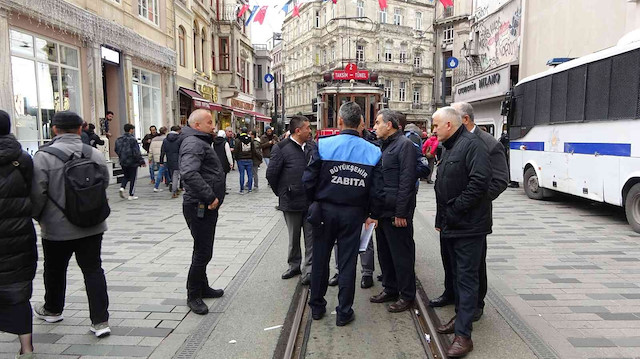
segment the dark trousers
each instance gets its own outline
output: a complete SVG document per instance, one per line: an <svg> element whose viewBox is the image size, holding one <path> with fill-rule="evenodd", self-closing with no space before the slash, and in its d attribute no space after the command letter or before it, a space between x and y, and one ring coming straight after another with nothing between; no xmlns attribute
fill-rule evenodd
<svg viewBox="0 0 640 359"><path fill-rule="evenodd" d="M473 316L477 305L478 300L479 278L479 271L482 255L483 242L486 241L486 235L481 236L462 238L446 238L446 245L450 257L455 289L455 306L456 310L455 335L471 338Z"/></svg>
<svg viewBox="0 0 640 359"><path fill-rule="evenodd" d="M96 324L108 321L109 316L108 309L109 304L106 280L101 264L101 245L103 233L69 241L54 241L43 239L44 265L45 305L45 309L53 313L63 313L65 301L66 281L67 269L71 257L75 252L76 260L83 274L88 301L91 323Z"/></svg>
<svg viewBox="0 0 640 359"><path fill-rule="evenodd" d="M352 308L355 292L357 258L359 249L359 241L363 222L366 218L366 211L359 207L351 207L321 203L323 225L313 227L313 261L309 304L313 313L324 312L327 303L324 298L328 285L331 253L333 245L337 242L339 252L338 261L339 270L338 281L339 292L338 294L339 304L336 308L338 319L345 320L353 314Z"/></svg>
<svg viewBox="0 0 640 359"><path fill-rule="evenodd" d="M445 280L444 284L445 288L443 296L452 299L455 297L455 288L453 280L453 270L449 253L446 244L446 240L441 237L440 239L441 255L445 276ZM486 264L487 246L486 235L483 241L482 256L479 268L479 286L477 306L479 308L484 308L485 304L484 300L488 289L488 286Z"/></svg>
<svg viewBox="0 0 640 359"><path fill-rule="evenodd" d="M428 160L428 165L431 171L428 177L426 178L430 181L432 181L433 175L435 172L434 163L435 165L435 157L434 157L426 159Z"/></svg>
<svg viewBox="0 0 640 359"><path fill-rule="evenodd" d="M185 203L183 206L183 213L187 224L194 240L192 260L187 279L187 290L189 299L202 298L202 290L209 286L208 279L206 273L206 267L212 258L215 232L218 216L218 210L211 210L205 209L204 218L198 218L197 213L197 205Z"/></svg>
<svg viewBox="0 0 640 359"><path fill-rule="evenodd" d="M129 195L133 196L135 192L135 184L137 175L137 171L138 167L133 167L123 166L122 168L123 172L123 176L124 176L121 184L121 188L126 188L126 184L130 182Z"/></svg>
<svg viewBox="0 0 640 359"><path fill-rule="evenodd" d="M399 294L403 299L411 301L415 299L416 288L415 269L415 243L413 239L413 224L412 219L407 219L407 227L396 227L392 225L392 219L388 218L381 218L376 229L376 234L378 250L378 257L383 277L382 284L386 293L393 294Z"/></svg>

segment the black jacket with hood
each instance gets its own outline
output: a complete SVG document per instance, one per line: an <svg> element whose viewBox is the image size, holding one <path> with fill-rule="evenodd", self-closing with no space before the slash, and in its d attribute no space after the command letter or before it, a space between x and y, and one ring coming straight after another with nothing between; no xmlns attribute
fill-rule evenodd
<svg viewBox="0 0 640 359"><path fill-rule="evenodd" d="M380 218L389 218L396 217L408 219L412 218L416 205L416 186L415 184L417 179L416 170L417 153L413 142L404 135L401 131L398 131L382 141L382 156L381 160L384 185L384 204L380 205L381 211Z"/></svg>
<svg viewBox="0 0 640 359"><path fill-rule="evenodd" d="M172 172L175 170L179 170L179 155L182 138L179 133L172 131L167 136L163 141L161 153L161 157L160 162L165 163L170 172Z"/></svg>
<svg viewBox="0 0 640 359"><path fill-rule="evenodd" d="M235 148L233 154L236 160L236 161L241 160L252 160L254 156L255 148L255 143L247 133L243 133L236 139Z"/></svg>
<svg viewBox="0 0 640 359"><path fill-rule="evenodd" d="M31 157L23 151L20 144L13 135L0 136L0 286L32 281L35 275L37 258L36 235L31 215L32 209L30 194L34 169ZM16 293L11 293L7 299L8 291L0 291L0 304L16 304ZM18 294L20 298L28 300L31 293L30 286L21 289Z"/></svg>
<svg viewBox="0 0 640 359"><path fill-rule="evenodd" d="M213 140L213 147L221 163L224 173L229 173L231 169L231 165L228 160L225 148L225 146L228 142L225 137L215 137Z"/></svg>
<svg viewBox="0 0 640 359"><path fill-rule="evenodd" d="M212 147L213 137L209 134L198 131L190 127L184 127L181 135L183 138L180 146L179 159L179 164L182 182L185 189L184 200L184 204L196 204L200 203L211 204L217 197L220 206L224 199L226 190L225 175L221 162Z"/></svg>

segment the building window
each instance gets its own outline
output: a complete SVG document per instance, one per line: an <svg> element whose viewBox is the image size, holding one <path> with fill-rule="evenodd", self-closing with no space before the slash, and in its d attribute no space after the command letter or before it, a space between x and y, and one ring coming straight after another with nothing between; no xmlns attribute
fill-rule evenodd
<svg viewBox="0 0 640 359"><path fill-rule="evenodd" d="M319 11L316 11L315 14L315 27L318 28L320 27L320 15Z"/></svg>
<svg viewBox="0 0 640 359"><path fill-rule="evenodd" d="M134 67L132 70L133 94L133 109L135 132L136 138L142 138L147 129L152 125L158 125L162 123L162 102L161 79L160 74Z"/></svg>
<svg viewBox="0 0 640 359"><path fill-rule="evenodd" d="M452 17L454 14L454 6L449 6L444 9L444 17Z"/></svg>
<svg viewBox="0 0 640 359"><path fill-rule="evenodd" d="M263 69L262 65L257 65L257 80L256 78L257 83L257 87L258 89L262 89L263 87Z"/></svg>
<svg viewBox="0 0 640 359"><path fill-rule="evenodd" d="M55 112L69 110L82 114L80 71L78 69L80 63L79 50L53 41L14 30L10 30L10 40L12 77L15 113L14 121L16 128L15 136L22 144L23 148L32 155L38 150L38 146L51 139L53 135L50 128L51 120Z"/></svg>
<svg viewBox="0 0 640 359"><path fill-rule="evenodd" d="M207 59L205 48L206 50L206 33L203 27L201 34L201 49L202 57L200 69L204 72L208 69L205 64L206 57Z"/></svg>
<svg viewBox="0 0 640 359"><path fill-rule="evenodd" d="M245 59L240 59L239 66L239 81L241 84L241 91L244 93L248 93L247 71L246 67L247 65L247 61L246 63Z"/></svg>
<svg viewBox="0 0 640 359"><path fill-rule="evenodd" d="M402 43L401 47L399 59L400 63L407 63L407 45L403 44Z"/></svg>
<svg viewBox="0 0 640 359"><path fill-rule="evenodd" d="M221 71L229 71L229 60L230 52L229 43L229 39L225 37L221 37L219 40L219 50L220 54L219 61L219 67Z"/></svg>
<svg viewBox="0 0 640 359"><path fill-rule="evenodd" d="M398 25L401 26L402 24L402 9L396 8L394 11L394 25Z"/></svg>
<svg viewBox="0 0 640 359"><path fill-rule="evenodd" d="M422 13L420 12L416 12L416 30L422 30Z"/></svg>
<svg viewBox="0 0 640 359"><path fill-rule="evenodd" d="M446 26L443 31L443 43L445 44L449 44L453 43L454 33L454 29L453 25L448 25L450 26Z"/></svg>
<svg viewBox="0 0 640 359"><path fill-rule="evenodd" d="M421 68L421 54L417 53L414 57L414 67L417 68Z"/></svg>
<svg viewBox="0 0 640 359"><path fill-rule="evenodd" d="M400 81L399 84L399 96L398 101L404 102L405 100L406 102L406 82L404 81Z"/></svg>
<svg viewBox="0 0 640 359"><path fill-rule="evenodd" d="M391 43L387 43L385 46L384 55L384 61L387 62L391 62L392 60L392 45Z"/></svg>
<svg viewBox="0 0 640 359"><path fill-rule="evenodd" d="M447 76L445 79L445 96L451 96L452 92L452 78L451 76Z"/></svg>
<svg viewBox="0 0 640 359"><path fill-rule="evenodd" d="M357 3L357 17L365 17L364 6L364 1L362 0L358 0Z"/></svg>
<svg viewBox="0 0 640 359"><path fill-rule="evenodd" d="M331 51L331 60L334 61L336 60L336 50L335 45L333 45Z"/></svg>
<svg viewBox="0 0 640 359"><path fill-rule="evenodd" d="M420 104L421 102L421 87L414 87L413 92L413 103L416 104Z"/></svg>
<svg viewBox="0 0 640 359"><path fill-rule="evenodd" d="M388 100L392 100L392 81L390 80L385 80L384 83L384 95Z"/></svg>
<svg viewBox="0 0 640 359"><path fill-rule="evenodd" d="M181 26L179 26L178 33L179 42L178 47L179 55L179 62L180 66L185 67L186 65L186 55L185 57L186 50L185 29Z"/></svg>
<svg viewBox="0 0 640 359"><path fill-rule="evenodd" d="M159 25L158 6L158 0L138 0L138 12L140 16L152 22L157 25Z"/></svg>
<svg viewBox="0 0 640 359"><path fill-rule="evenodd" d="M365 61L364 60L364 45L358 44L356 47L356 61L361 62Z"/></svg>
<svg viewBox="0 0 640 359"><path fill-rule="evenodd" d="M323 65L327 64L327 53L326 49L323 49L322 52L322 63Z"/></svg>
<svg viewBox="0 0 640 359"><path fill-rule="evenodd" d="M387 20L387 14L386 7L384 10L380 10L379 13L379 18L380 23L385 24L386 24Z"/></svg>

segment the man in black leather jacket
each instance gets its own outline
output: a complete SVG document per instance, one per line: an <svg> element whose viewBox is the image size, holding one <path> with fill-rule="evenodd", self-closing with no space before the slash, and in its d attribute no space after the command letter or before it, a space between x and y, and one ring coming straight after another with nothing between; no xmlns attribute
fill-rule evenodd
<svg viewBox="0 0 640 359"><path fill-rule="evenodd" d="M391 312L401 312L411 307L415 298L415 243L413 239L413 219L416 203L416 172L417 152L413 143L399 128L399 122L398 113L390 110L381 110L376 119L375 130L378 138L382 140L382 172L384 185L383 189L384 201L380 206L379 225L376 231L378 250L378 256L383 276L382 284L384 288L383 292L369 299L374 303L381 303L389 301L395 301L387 308Z"/></svg>
<svg viewBox="0 0 640 359"><path fill-rule="evenodd" d="M473 350L473 343L471 339L472 321L477 304L479 281L479 267L482 255L482 247L487 234L491 233L491 200L488 194L489 185L492 177L492 170L487 149L478 136L469 132L464 128L460 114L453 107L445 107L435 112L433 116L434 131L446 150L440 164L435 185L437 209L435 226L447 248L452 263L455 292L455 302L457 315L446 324L437 328L438 332L449 334L455 333L454 341L446 354L450 357L462 357Z"/></svg>

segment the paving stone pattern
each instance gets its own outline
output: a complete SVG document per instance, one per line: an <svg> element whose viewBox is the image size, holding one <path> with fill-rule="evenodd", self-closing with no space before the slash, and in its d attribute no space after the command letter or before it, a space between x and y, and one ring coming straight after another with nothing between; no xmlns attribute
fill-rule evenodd
<svg viewBox="0 0 640 359"><path fill-rule="evenodd" d="M487 261L490 283L516 310L521 317L563 358L640 358L640 267L637 262L640 255L640 234L633 232L627 223L621 208L562 195L542 201L531 200L519 189L508 189L494 202L493 213L494 223L493 234L489 235ZM425 196L427 204L434 199L433 191L421 189L421 196ZM435 215L435 209L430 214Z"/></svg>
<svg viewBox="0 0 640 359"><path fill-rule="evenodd" d="M109 308L112 333L109 337L97 340L89 330L90 321L82 274L73 257L69 266L64 315L65 319L59 323L49 324L34 318L34 345L39 358L142 357L149 357L188 316L194 316L186 306L186 279L192 251L192 239L182 214L182 198L174 199L163 184L164 192L154 193L147 177L140 177L135 194L141 198L136 201L123 200L117 196L117 186L113 185L108 189L112 211L108 221L109 230L105 233L102 250L103 267L106 273L110 304ZM264 180L264 169L260 169L260 181L265 186L250 194L238 195L238 171L232 171L228 177L228 185L231 189L224 202L217 227L214 256L207 271L210 284L215 288L225 288L264 239L264 229L271 227L283 216L274 208L277 200ZM0 332L0 358L13 358L19 347L16 336ZM42 302L44 296L42 250L39 242L40 259L34 285L32 304Z"/></svg>

